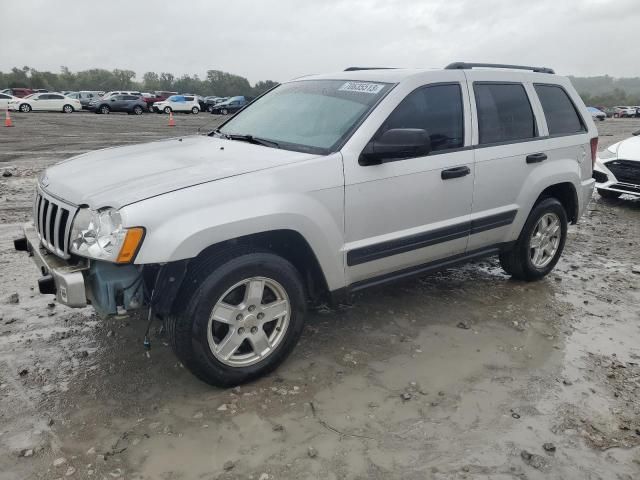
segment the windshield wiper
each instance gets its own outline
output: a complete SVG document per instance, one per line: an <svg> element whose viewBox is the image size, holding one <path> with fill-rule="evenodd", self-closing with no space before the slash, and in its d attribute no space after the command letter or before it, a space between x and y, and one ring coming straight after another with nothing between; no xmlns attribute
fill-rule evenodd
<svg viewBox="0 0 640 480"><path fill-rule="evenodd" d="M218 132L226 138L232 140L246 141L246 142L259 145L275 148L281 148L277 142L265 139L248 134L227 134L220 132Z"/></svg>

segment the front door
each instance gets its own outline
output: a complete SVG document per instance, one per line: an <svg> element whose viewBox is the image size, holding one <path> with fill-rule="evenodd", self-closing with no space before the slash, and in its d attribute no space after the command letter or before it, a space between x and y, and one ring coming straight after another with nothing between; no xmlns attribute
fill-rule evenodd
<svg viewBox="0 0 640 480"><path fill-rule="evenodd" d="M467 244L474 178L473 151L464 147L470 142L469 104L465 85L458 81L423 85L407 95L384 121L373 138L377 138L388 129L417 128L426 130L430 137L432 150L425 156L387 161L379 165L360 166L357 156L345 155L345 242L347 282L355 288L358 283L421 266L446 258L464 254Z"/></svg>

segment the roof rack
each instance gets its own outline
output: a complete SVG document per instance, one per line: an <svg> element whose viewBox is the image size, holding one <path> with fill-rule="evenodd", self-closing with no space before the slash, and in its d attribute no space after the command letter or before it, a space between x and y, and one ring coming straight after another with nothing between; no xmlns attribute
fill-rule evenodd
<svg viewBox="0 0 640 480"><path fill-rule="evenodd" d="M544 67L539 67L516 65L501 64L479 63L455 62L446 66L445 69L462 69L485 68L500 68L505 69L528 70L539 73L555 74L554 70L550 68Z"/></svg>
<svg viewBox="0 0 640 480"><path fill-rule="evenodd" d="M372 70L379 70L392 69L396 69L393 67L349 67L344 70L345 71L353 71Z"/></svg>

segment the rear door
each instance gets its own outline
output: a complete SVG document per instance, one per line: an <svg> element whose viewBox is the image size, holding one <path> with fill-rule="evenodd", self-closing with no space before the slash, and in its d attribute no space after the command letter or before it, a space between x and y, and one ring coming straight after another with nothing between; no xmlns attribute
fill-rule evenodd
<svg viewBox="0 0 640 480"><path fill-rule="evenodd" d="M51 111L62 111L63 106L66 102L64 96L57 94L49 94L48 107Z"/></svg>
<svg viewBox="0 0 640 480"><path fill-rule="evenodd" d="M354 289L368 281L415 270L441 259L464 254L467 244L473 185L473 151L465 147L470 140L470 111L467 92L460 80L421 85L405 94L391 113L380 119L381 125L373 125L375 139L387 130L397 128L416 128L428 130L432 144L432 151L427 155L400 159L376 165L361 165L359 161L360 150L343 149L345 167L345 219L347 278ZM462 79L462 72L451 73L451 78Z"/></svg>
<svg viewBox="0 0 640 480"><path fill-rule="evenodd" d="M543 156L546 144L541 132L540 113L531 98L535 97L533 87L526 77L517 73L506 75L494 71L466 70L474 117L473 134L475 169L476 174L473 198L472 221L468 248L469 252L500 244L513 239L516 222L522 223L528 214L528 207L522 195L524 186L536 165L530 161Z"/></svg>

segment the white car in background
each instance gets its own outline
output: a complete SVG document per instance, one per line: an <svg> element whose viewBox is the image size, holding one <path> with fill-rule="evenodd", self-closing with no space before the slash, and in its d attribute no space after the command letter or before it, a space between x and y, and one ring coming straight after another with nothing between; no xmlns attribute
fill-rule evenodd
<svg viewBox="0 0 640 480"><path fill-rule="evenodd" d="M636 115L636 108L629 106L615 106L614 109L614 117L619 118L628 118L635 117Z"/></svg>
<svg viewBox="0 0 640 480"><path fill-rule="evenodd" d="M68 97L60 93L50 92L45 93L36 93L23 98L19 98L9 101L8 107L10 110L19 111L25 113L32 111L48 111L70 113L81 110L82 106L79 100Z"/></svg>
<svg viewBox="0 0 640 480"><path fill-rule="evenodd" d="M0 93L0 109L5 111L8 107L9 102L12 101L20 100L19 98L7 93Z"/></svg>
<svg viewBox="0 0 640 480"><path fill-rule="evenodd" d="M596 181L595 185L600 195L605 198L617 198L624 194L640 196L640 130L633 133L634 136L612 145L598 154L593 172L593 177Z"/></svg>
<svg viewBox="0 0 640 480"><path fill-rule="evenodd" d="M200 113L200 105L196 96L173 95L163 101L153 103L152 109L158 113L163 113L180 112L196 114Z"/></svg>

